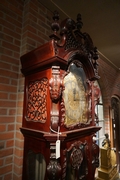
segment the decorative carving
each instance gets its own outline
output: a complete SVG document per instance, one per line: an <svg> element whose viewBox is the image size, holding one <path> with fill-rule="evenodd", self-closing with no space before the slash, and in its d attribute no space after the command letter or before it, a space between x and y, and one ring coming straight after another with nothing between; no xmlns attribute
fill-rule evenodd
<svg viewBox="0 0 120 180"><path fill-rule="evenodd" d="M67 165L68 168L67 168L69 172L69 178L72 179L72 178L75 179L81 179L81 180L85 178L87 174L87 159L85 159L85 149L86 143L82 143L81 141L76 141L75 143L71 144L70 148L66 151L68 152Z"/></svg>
<svg viewBox="0 0 120 180"><path fill-rule="evenodd" d="M61 173L61 167L58 161L58 159L56 159L56 154L55 153L56 149L55 144L53 144L51 143L50 147L51 153L50 158L50 162L48 166L47 165L47 169L48 179L51 180L57 180L58 179L59 180Z"/></svg>
<svg viewBox="0 0 120 180"><path fill-rule="evenodd" d="M67 160L66 156L67 158L66 153L67 150L65 149L63 152L63 156L64 158L62 166L62 180L65 180L66 178L66 173L67 164Z"/></svg>
<svg viewBox="0 0 120 180"><path fill-rule="evenodd" d="M48 83L48 79L46 78L41 78L43 79L34 82L30 82L29 86L28 87L28 100L27 109L26 120L29 121L35 121L43 123L45 123L47 119L47 93Z"/></svg>
<svg viewBox="0 0 120 180"><path fill-rule="evenodd" d="M58 129L59 117L59 104L60 104L59 102L61 98L62 91L64 87L63 85L63 81L61 77L60 76L60 67L58 66L53 66L52 69L52 77L49 81L50 96L52 101L51 114L51 129L56 130Z"/></svg>
<svg viewBox="0 0 120 180"><path fill-rule="evenodd" d="M55 44L55 49L56 55L58 55L59 56L61 52L65 55L72 50L79 50L79 54L86 59L83 60L86 61L90 60L87 62L91 64L91 70L93 74L91 78L95 79L99 79L98 72L98 66L97 59L99 58L98 54L97 49L98 48L94 47L92 40L89 34L87 33L82 33L81 30L83 24L81 19L81 15L79 13L77 16L77 22L70 18L68 18L63 21L62 21L61 25L59 25L58 20L59 20L59 16L57 12L55 12L53 17L54 21L54 23L52 23L52 29L54 32L54 34L49 37L52 39L53 39L56 45ZM59 36L60 34L60 40L58 34L55 33L60 29L60 31Z"/></svg>
<svg viewBox="0 0 120 180"><path fill-rule="evenodd" d="M77 169L81 164L83 160L83 155L81 150L77 148L74 148L72 151L70 158L71 160L71 164L74 169Z"/></svg>
<svg viewBox="0 0 120 180"><path fill-rule="evenodd" d="M60 105L61 109L60 107L61 113L61 125L64 125L65 119L65 108L64 99L62 97Z"/></svg>
<svg viewBox="0 0 120 180"><path fill-rule="evenodd" d="M59 18L59 13L56 11L54 11L53 21L54 19L54 21L51 25L51 29L53 30L54 34L50 35L50 38L55 40L56 41L60 39L57 34L57 31L59 31L59 22L58 24Z"/></svg>

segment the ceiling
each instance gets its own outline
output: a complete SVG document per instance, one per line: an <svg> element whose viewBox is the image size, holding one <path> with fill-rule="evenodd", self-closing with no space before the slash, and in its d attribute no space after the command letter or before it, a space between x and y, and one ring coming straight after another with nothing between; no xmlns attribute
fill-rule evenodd
<svg viewBox="0 0 120 180"><path fill-rule="evenodd" d="M70 17L76 21L77 14L80 13L82 17L83 26L82 31L82 32L86 32L90 35L92 39L94 44L98 49L100 57L101 58L106 61L110 64L116 69L120 70L120 0L63 0L38 0L51 11L53 12L56 10L58 11L60 15L60 19L65 19L66 17Z"/></svg>

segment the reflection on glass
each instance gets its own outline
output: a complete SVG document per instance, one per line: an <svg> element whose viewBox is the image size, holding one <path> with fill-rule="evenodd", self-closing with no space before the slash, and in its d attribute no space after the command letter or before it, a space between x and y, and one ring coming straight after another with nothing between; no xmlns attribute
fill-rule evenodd
<svg viewBox="0 0 120 180"><path fill-rule="evenodd" d="M33 151L29 151L28 156L27 163L27 167L28 179L31 180L44 180L45 175L46 165L45 160L42 154L35 154Z"/></svg>
<svg viewBox="0 0 120 180"><path fill-rule="evenodd" d="M71 64L69 71L70 71L68 75L66 75L64 79L64 83L65 89L63 93L63 97L65 105L65 124L67 127L72 126L83 123L87 123L88 119L87 114L88 104L86 94L86 88L87 90L86 83L86 79L83 68L82 67L78 67L74 64Z"/></svg>

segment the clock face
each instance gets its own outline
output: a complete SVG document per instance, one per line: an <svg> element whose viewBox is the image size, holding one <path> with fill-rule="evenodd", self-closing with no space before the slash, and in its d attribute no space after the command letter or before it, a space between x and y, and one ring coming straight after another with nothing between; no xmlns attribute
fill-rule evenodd
<svg viewBox="0 0 120 180"><path fill-rule="evenodd" d="M86 90L85 79L85 75L83 70L80 66L79 68L74 64L72 64L70 68L70 70L69 74L65 76L64 81L64 83L65 89L63 93L63 97L65 105L65 125L68 127L87 123L87 105Z"/></svg>

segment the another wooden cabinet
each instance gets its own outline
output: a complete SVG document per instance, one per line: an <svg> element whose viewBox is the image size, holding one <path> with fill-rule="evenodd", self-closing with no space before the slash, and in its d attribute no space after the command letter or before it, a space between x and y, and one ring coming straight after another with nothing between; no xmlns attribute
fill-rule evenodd
<svg viewBox="0 0 120 180"><path fill-rule="evenodd" d="M100 90L94 85L94 81L98 79L98 66L97 61L98 57L97 50L93 45L91 38L87 33L82 33L81 30L82 24L80 15L77 16L77 23L71 19L67 19L62 22L60 27L58 22L59 18L58 13L55 12L52 25L53 33L50 37L51 39L49 42L26 54L21 57L22 71L25 77L24 105L23 118L23 122L21 130L24 136L24 150L23 173L23 180L79 180L77 179L86 180L93 180L96 168L99 164L99 148L95 142L93 137L100 128L96 126L97 117L95 113L95 106L99 100Z"/></svg>

